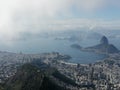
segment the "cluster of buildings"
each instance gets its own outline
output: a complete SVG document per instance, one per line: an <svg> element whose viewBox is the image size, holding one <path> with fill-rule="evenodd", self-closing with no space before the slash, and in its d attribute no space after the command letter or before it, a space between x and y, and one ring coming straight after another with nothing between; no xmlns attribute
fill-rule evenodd
<svg viewBox="0 0 120 90"><path fill-rule="evenodd" d="M73 80L78 85L74 87L70 86L71 90L120 90L120 53L114 54L109 55L109 57L103 60L99 61L95 63L89 64L81 64L69 63L65 61L71 58L70 57L66 55L62 55L58 53L53 53L35 54L24 54L20 53L20 54L4 52L0 52L0 83L4 82L7 79L12 76L16 73L19 66L25 63L27 63L31 62L36 59L40 60L45 63L51 66L56 68L63 74L67 77ZM69 87L68 85L67 87Z"/></svg>
<svg viewBox="0 0 120 90"><path fill-rule="evenodd" d="M118 53L116 54L112 54L107 58L105 59L92 64L77 64L69 63L62 61L58 61L57 63L55 62L53 63L52 61L51 66L57 67L58 70L63 74L75 81L78 85L78 90L91 90L89 89L94 90L120 90L120 54Z"/></svg>
<svg viewBox="0 0 120 90"><path fill-rule="evenodd" d="M0 52L0 83L2 83L8 79L9 78L16 74L18 67L19 69L19 66L23 65L23 64L32 62L34 60L40 60L46 62L50 59L55 58L57 58L59 55L59 53L55 53L54 51L54 53L50 53L38 54L25 54L19 53L19 54L7 52ZM64 55L62 58L65 57Z"/></svg>

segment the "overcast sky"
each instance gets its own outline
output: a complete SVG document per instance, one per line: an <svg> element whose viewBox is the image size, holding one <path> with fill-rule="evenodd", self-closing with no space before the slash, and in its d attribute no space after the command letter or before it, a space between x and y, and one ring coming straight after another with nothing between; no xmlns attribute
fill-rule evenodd
<svg viewBox="0 0 120 90"><path fill-rule="evenodd" d="M10 38L18 36L20 32L33 32L31 33L39 32L45 30L61 30L76 29L86 28L91 30L101 28L108 29L106 30L113 29L120 29L120 0L0 0L0 38Z"/></svg>

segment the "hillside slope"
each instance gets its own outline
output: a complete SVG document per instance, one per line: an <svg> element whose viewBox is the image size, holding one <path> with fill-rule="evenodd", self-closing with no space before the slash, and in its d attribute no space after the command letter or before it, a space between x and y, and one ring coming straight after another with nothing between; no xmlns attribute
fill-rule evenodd
<svg viewBox="0 0 120 90"><path fill-rule="evenodd" d="M2 85L0 90L69 90L67 89L62 85L70 84L71 85L77 85L72 80L59 73L56 69L51 68L41 69L36 66L32 64L26 64L22 66L15 75L16 76L11 77L9 80L8 79L4 85Z"/></svg>

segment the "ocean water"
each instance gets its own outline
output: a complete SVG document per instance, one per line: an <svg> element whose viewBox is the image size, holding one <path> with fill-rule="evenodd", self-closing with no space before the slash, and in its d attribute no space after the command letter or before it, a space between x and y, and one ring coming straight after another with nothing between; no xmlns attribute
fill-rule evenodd
<svg viewBox="0 0 120 90"><path fill-rule="evenodd" d="M53 52L61 52L59 53L69 55L73 58L70 60L69 61L69 62L78 63L86 64L87 63L93 63L99 60L101 60L105 58L107 56L99 54L98 54L91 52L84 52L70 47L70 45L75 44L73 43L78 43L83 46L85 47L94 45L94 44L98 43L97 41L93 40L87 40L79 42L73 42L66 40L56 40L53 38L30 38L32 39L22 40L17 40L12 43L13 44L8 45L4 45L0 44L0 50L5 51L13 52L18 53L20 52L29 54L30 53L34 53L32 54L38 53Z"/></svg>

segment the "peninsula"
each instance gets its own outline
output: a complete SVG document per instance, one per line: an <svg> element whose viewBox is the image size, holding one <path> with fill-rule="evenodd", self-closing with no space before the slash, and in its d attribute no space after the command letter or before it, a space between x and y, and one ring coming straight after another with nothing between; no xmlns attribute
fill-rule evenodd
<svg viewBox="0 0 120 90"><path fill-rule="evenodd" d="M106 36L103 36L100 41L100 43L94 46L93 46L82 48L80 45L76 44L71 45L72 48L77 48L77 49L85 51L89 51L103 54L110 54L119 53L119 50L116 48L118 47L116 47L112 44L110 44Z"/></svg>

